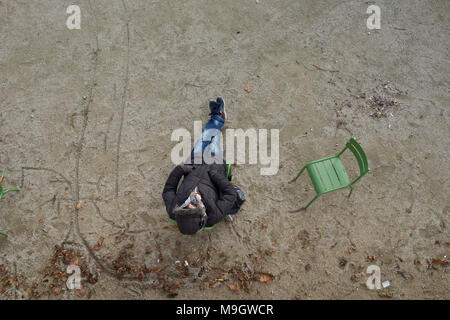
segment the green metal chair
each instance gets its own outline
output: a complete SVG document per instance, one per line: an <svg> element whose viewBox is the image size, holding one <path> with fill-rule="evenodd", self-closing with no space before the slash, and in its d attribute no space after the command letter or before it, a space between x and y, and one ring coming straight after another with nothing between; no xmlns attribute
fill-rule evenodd
<svg viewBox="0 0 450 320"><path fill-rule="evenodd" d="M349 198L353 191L353 185L361 178L370 171L367 158L362 148L354 138L351 138L346 144L345 148L339 153L337 155L310 162L303 167L295 178L288 182L290 183L295 182L306 168L316 192L316 196L303 208L298 209L290 212L296 212L304 209L305 210L321 195L332 191L348 187L350 187ZM360 171L360 175L354 181L350 182L344 166L339 157L347 150L348 148L354 155L358 163Z"/></svg>

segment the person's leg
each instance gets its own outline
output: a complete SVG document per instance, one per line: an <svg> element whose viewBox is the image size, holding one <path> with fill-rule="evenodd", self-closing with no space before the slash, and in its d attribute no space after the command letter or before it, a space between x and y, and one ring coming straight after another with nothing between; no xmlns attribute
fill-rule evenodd
<svg viewBox="0 0 450 320"><path fill-rule="evenodd" d="M203 153L208 145L212 145L209 147L212 154L218 155L222 156L222 152L220 146L220 141L221 131L224 124L224 120L222 116L215 114L211 116L209 123L207 123L201 136L196 142L192 151L192 154L196 154Z"/></svg>

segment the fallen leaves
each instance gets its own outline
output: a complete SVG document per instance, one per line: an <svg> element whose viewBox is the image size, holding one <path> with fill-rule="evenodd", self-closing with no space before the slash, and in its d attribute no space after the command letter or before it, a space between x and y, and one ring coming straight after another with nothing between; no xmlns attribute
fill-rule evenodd
<svg viewBox="0 0 450 320"><path fill-rule="evenodd" d="M87 291L83 288L79 289L78 288L75 292L77 296L77 297L81 298L85 296L86 292Z"/></svg>
<svg viewBox="0 0 450 320"><path fill-rule="evenodd" d="M259 281L264 283L268 283L268 284L272 282L273 278L273 276L269 274L261 274L259 280Z"/></svg>
<svg viewBox="0 0 450 320"><path fill-rule="evenodd" d="M44 283L48 283L50 293L57 295L61 294L65 286L67 280L69 276L66 272L68 265L76 265L80 267L82 285L84 283L95 284L98 280L98 275L94 274L90 271L86 262L80 251L70 248L66 248L64 244L60 246L56 245L48 266L44 268ZM83 297L87 290L83 288L83 292L76 292L78 297Z"/></svg>
<svg viewBox="0 0 450 320"><path fill-rule="evenodd" d="M99 240L95 246L90 249L92 251L96 251L100 250L100 249L103 245L104 241L104 237L102 235Z"/></svg>
<svg viewBox="0 0 450 320"><path fill-rule="evenodd" d="M359 282L363 276L364 277L365 277L365 273L363 272L356 272L351 276L351 280L354 282Z"/></svg>
<svg viewBox="0 0 450 320"><path fill-rule="evenodd" d="M347 265L348 261L344 258L341 258L339 262L339 266L342 268L343 268Z"/></svg>
<svg viewBox="0 0 450 320"><path fill-rule="evenodd" d="M42 292L38 292L37 289L38 284L34 283L31 285L26 282L26 278L22 275L18 274L15 272L11 272L11 269L6 267L2 264L0 266L0 283L1 285L0 294L2 294L2 298L5 299L6 293L7 288L13 286L16 290L21 287L28 295L28 299L41 296Z"/></svg>
<svg viewBox="0 0 450 320"><path fill-rule="evenodd" d="M122 249L119 253L118 257L114 260L112 262L112 266L118 276L122 276L125 274L135 273L136 269L131 262L133 257L125 250L127 249Z"/></svg>
<svg viewBox="0 0 450 320"><path fill-rule="evenodd" d="M233 291L236 291L240 289L239 284L238 282L234 282L233 284L228 285L229 289Z"/></svg>
<svg viewBox="0 0 450 320"><path fill-rule="evenodd" d="M258 248L258 252L261 254L259 258L262 259L263 259L267 256L271 256L273 253L273 251L269 249L267 249L263 250L262 248Z"/></svg>
<svg viewBox="0 0 450 320"><path fill-rule="evenodd" d="M177 280L174 280L173 282L173 286L176 288L180 288L181 287L181 283Z"/></svg>
<svg viewBox="0 0 450 320"><path fill-rule="evenodd" d="M352 247L351 245L348 249L348 253L350 254L354 251L356 251L356 247L352 245Z"/></svg>
<svg viewBox="0 0 450 320"><path fill-rule="evenodd" d="M445 256L442 258L431 258L431 263L434 265L447 265L449 263L449 259Z"/></svg>
<svg viewBox="0 0 450 320"><path fill-rule="evenodd" d="M393 297L393 293L391 291L385 290L382 290L378 291L379 298L380 297L391 298Z"/></svg>

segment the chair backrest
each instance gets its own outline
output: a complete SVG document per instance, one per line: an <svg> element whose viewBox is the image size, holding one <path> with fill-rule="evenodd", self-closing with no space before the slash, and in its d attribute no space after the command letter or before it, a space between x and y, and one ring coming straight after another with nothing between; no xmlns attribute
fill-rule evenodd
<svg viewBox="0 0 450 320"><path fill-rule="evenodd" d="M368 161L365 153L359 143L353 138L352 138L347 142L346 146L354 155L358 163L360 170L360 177L367 173L370 169L368 166Z"/></svg>

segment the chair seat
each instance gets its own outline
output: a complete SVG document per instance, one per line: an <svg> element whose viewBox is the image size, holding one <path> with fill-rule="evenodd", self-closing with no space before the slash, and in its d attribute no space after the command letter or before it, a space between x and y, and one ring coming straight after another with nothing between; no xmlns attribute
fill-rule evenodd
<svg viewBox="0 0 450 320"><path fill-rule="evenodd" d="M335 157L336 158L328 158L312 162L307 165L306 168L316 191L319 194L327 193L328 192L346 187L350 184L349 181L348 176L342 163L339 158Z"/></svg>

